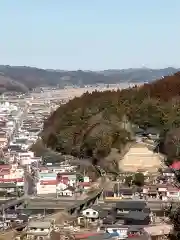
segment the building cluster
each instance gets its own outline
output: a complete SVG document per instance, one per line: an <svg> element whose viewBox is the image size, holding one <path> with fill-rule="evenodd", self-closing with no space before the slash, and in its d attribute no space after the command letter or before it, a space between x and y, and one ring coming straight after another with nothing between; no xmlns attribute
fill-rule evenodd
<svg viewBox="0 0 180 240"><path fill-rule="evenodd" d="M36 157L31 150L31 146L40 138L40 133L43 127L44 120L55 110L60 102L64 99L63 96L59 97L59 91L49 92L44 89L42 93L32 92L31 94L21 95L11 95L5 94L1 96L0 103L0 143L2 165L0 165L0 189L3 189L1 195L3 195L4 191L9 192L11 188L11 194L13 198L17 192L17 188L21 189L21 194L27 193L28 194L44 195L49 194L56 196L74 196L75 192L80 191L87 190L90 184L90 180L86 177L79 183L76 172L76 166L72 166L68 161L61 163L61 160L54 161L53 155L48 161L43 161L42 157ZM58 98L61 101L57 101Z"/></svg>
<svg viewBox="0 0 180 240"><path fill-rule="evenodd" d="M10 103L6 101L1 101L0 104L0 145L1 149L6 148L13 135L15 129L22 114L22 109L20 108L17 107L19 106Z"/></svg>
<svg viewBox="0 0 180 240"><path fill-rule="evenodd" d="M119 163L119 168L123 170L116 178L112 180L110 174L104 173L95 183L85 174L78 173L78 166L71 161L71 157L55 153L51 150L47 150L46 156L38 157L31 151L31 147L36 141L41 140L40 133L43 127L44 120L56 109L59 104L67 102L71 98L87 91L87 88L79 89L74 88L61 90L43 88L39 91L34 91L30 94L13 96L3 95L0 104L0 147L1 151L0 176L0 195L2 202L0 206L2 215L2 220L0 220L0 229L9 228L13 222L22 224L26 224L26 232L27 238L39 239L52 238L52 234L57 234L58 240L67 235L71 239L128 239L149 240L157 236L163 236L168 234L171 228L170 224L165 218L164 207L168 207L168 203L180 201L180 191L174 184L174 170L179 170L180 166L175 162L168 168L163 165L163 157L153 149L156 140L160 134L154 129L150 128L145 131L139 128L134 129L135 135L135 141L128 146L123 157ZM133 185L127 186L126 181L126 177L133 175L135 171L144 174L144 183L139 187ZM68 214L68 220L61 225L47 219L45 212L48 214L60 213L62 221L65 213ZM8 207L9 201L15 201L14 208ZM89 87L89 92L93 91L93 87ZM19 204L21 200L25 202Z"/></svg>
<svg viewBox="0 0 180 240"><path fill-rule="evenodd" d="M112 202L104 201L100 203L96 203L90 207L83 209L77 214L79 215L72 216L70 221L65 224L55 224L50 220L44 220L38 221L38 220L31 222L27 225L27 237L35 239L36 236L43 237L51 237L55 230L58 239L64 239L61 237L68 237L71 239L95 239L126 239L148 240L157 239L166 239L162 237L168 236L168 235L172 228L168 221L164 221L160 218L156 218L148 205L146 201L132 200L121 200L123 201Z"/></svg>
<svg viewBox="0 0 180 240"><path fill-rule="evenodd" d="M84 176L81 181L78 180L78 176L76 172L76 166L71 166L71 165L67 163L62 163L64 164L59 164L59 166L43 166L38 169L40 169L39 176L39 181L37 184L37 195L44 195L48 194L52 196L61 197L59 196L73 197L78 192L79 194L84 192L84 191L88 190L91 185L91 183L89 177Z"/></svg>

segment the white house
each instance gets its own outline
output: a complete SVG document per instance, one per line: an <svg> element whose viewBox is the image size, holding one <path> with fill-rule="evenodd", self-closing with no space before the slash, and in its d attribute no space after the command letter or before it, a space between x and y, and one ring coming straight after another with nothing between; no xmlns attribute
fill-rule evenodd
<svg viewBox="0 0 180 240"><path fill-rule="evenodd" d="M72 197L74 195L75 189L74 187L70 186L67 187L67 188L63 190L59 190L58 193L59 197L60 196Z"/></svg>
<svg viewBox="0 0 180 240"><path fill-rule="evenodd" d="M57 189L57 191L64 191L67 187L67 185L65 183L61 182L59 182L56 187Z"/></svg>
<svg viewBox="0 0 180 240"><path fill-rule="evenodd" d="M168 188L167 191L167 197L171 199L178 199L179 201L180 197L180 193L179 189L175 188L171 187L173 188Z"/></svg>
<svg viewBox="0 0 180 240"><path fill-rule="evenodd" d="M163 176L168 177L174 177L175 175L172 169L171 168L167 168L163 170Z"/></svg>
<svg viewBox="0 0 180 240"><path fill-rule="evenodd" d="M36 237L38 239L42 239L49 238L52 230L53 229L53 225L50 221L45 222L41 221L32 221L31 223L30 221L27 227L27 237L30 238Z"/></svg>
<svg viewBox="0 0 180 240"><path fill-rule="evenodd" d="M99 215L98 211L97 211L92 208L88 208L88 209L82 211L82 215L87 218L92 219L96 219L100 216Z"/></svg>

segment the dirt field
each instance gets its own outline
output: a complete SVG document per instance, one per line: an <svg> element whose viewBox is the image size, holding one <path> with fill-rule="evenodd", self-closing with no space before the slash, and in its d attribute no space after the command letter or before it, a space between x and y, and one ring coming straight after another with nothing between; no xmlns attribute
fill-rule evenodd
<svg viewBox="0 0 180 240"><path fill-rule="evenodd" d="M162 161L162 156L150 150L143 144L136 144L136 143L132 146L131 146L129 150L125 155L119 162L119 169L122 171L135 172L140 170L140 171L157 172L159 168L163 166Z"/></svg>
<svg viewBox="0 0 180 240"><path fill-rule="evenodd" d="M0 239L3 240L10 240L14 238L15 234L16 233L12 230L5 232L0 234Z"/></svg>

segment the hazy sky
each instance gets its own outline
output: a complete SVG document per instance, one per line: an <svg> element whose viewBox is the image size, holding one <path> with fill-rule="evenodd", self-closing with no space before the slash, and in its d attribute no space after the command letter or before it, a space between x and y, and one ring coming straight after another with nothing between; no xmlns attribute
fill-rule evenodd
<svg viewBox="0 0 180 240"><path fill-rule="evenodd" d="M115 69L146 66L156 68L170 66L180 67L180 0L0 0L0 64L19 65L27 65L45 68L68 69L89 69L93 70L108 69Z"/></svg>

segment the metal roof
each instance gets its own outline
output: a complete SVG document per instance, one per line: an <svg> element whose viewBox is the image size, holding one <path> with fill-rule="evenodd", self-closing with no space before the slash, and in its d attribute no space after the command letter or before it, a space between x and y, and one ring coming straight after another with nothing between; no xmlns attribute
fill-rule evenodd
<svg viewBox="0 0 180 240"><path fill-rule="evenodd" d="M116 203L116 208L125 209L144 209L147 205L145 201L136 201L130 200L128 201L120 201Z"/></svg>
<svg viewBox="0 0 180 240"><path fill-rule="evenodd" d="M46 229L50 228L51 224L51 222L49 221L44 222L42 221L31 221L33 222L29 222L28 227L29 228L35 228Z"/></svg>
<svg viewBox="0 0 180 240"><path fill-rule="evenodd" d="M14 183L0 183L0 188L16 188L16 184Z"/></svg>

